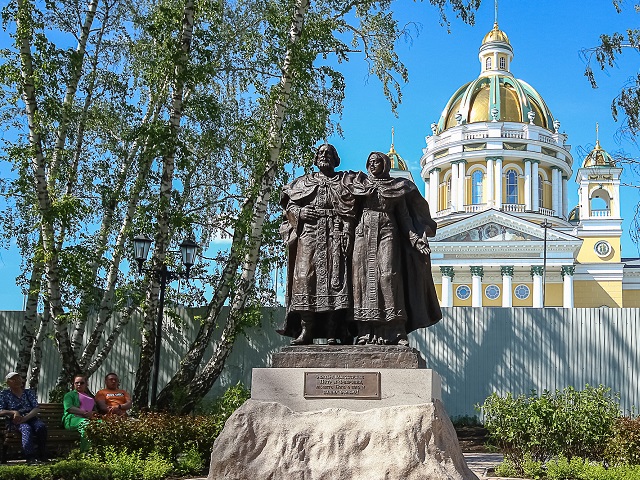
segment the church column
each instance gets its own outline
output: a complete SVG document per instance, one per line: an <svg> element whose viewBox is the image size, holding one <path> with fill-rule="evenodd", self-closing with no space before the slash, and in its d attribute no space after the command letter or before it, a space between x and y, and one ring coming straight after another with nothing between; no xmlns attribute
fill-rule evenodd
<svg viewBox="0 0 640 480"><path fill-rule="evenodd" d="M579 192L579 200L580 210L579 208L580 220L582 220L591 217L591 208L589 200L589 187L586 183L585 185L580 187Z"/></svg>
<svg viewBox="0 0 640 480"><path fill-rule="evenodd" d="M561 205L560 182L561 173L559 168L553 166L552 171L552 208L554 212L554 216L561 217L561 210L560 212Z"/></svg>
<svg viewBox="0 0 640 480"><path fill-rule="evenodd" d="M424 197L427 201L428 203L430 200L430 178L424 180L425 186L424 193Z"/></svg>
<svg viewBox="0 0 640 480"><path fill-rule="evenodd" d="M479 266L472 266L470 268L472 276L472 307L482 307L483 293L482 289L483 267Z"/></svg>
<svg viewBox="0 0 640 480"><path fill-rule="evenodd" d="M531 193L532 201L531 210L536 212L539 211L540 206L539 197L539 180L538 167L539 161L533 160L532 163L532 180Z"/></svg>
<svg viewBox="0 0 640 480"><path fill-rule="evenodd" d="M435 168L430 171L430 196L428 200L431 211L433 214L439 210L438 200L439 186L440 180L439 176L440 168Z"/></svg>
<svg viewBox="0 0 640 480"><path fill-rule="evenodd" d="M531 159L524 158L524 163L525 169L524 178L524 188L525 210L528 211L532 211L532 174Z"/></svg>
<svg viewBox="0 0 640 480"><path fill-rule="evenodd" d="M561 274L563 278L563 308L574 308L574 297L573 276L575 272L575 265L567 265L561 267Z"/></svg>
<svg viewBox="0 0 640 480"><path fill-rule="evenodd" d="M450 200L450 205L452 213L458 211L458 204L457 206L458 198L458 162L453 162L451 163Z"/></svg>
<svg viewBox="0 0 640 480"><path fill-rule="evenodd" d="M458 192L458 198L457 205L459 211L463 211L466 209L464 208L466 197L466 165L467 161L462 160L458 162L458 177L459 181Z"/></svg>
<svg viewBox="0 0 640 480"><path fill-rule="evenodd" d="M453 307L453 285L454 271L453 267L449 266L441 266L440 269L442 276L442 292L441 307Z"/></svg>
<svg viewBox="0 0 640 480"><path fill-rule="evenodd" d="M567 220L568 214L568 179L566 176L562 176L562 217Z"/></svg>
<svg viewBox="0 0 640 480"><path fill-rule="evenodd" d="M486 189L487 193L487 205L490 209L494 206L495 184L494 180L495 178L495 169L493 156L486 159L487 163L487 185Z"/></svg>
<svg viewBox="0 0 640 480"><path fill-rule="evenodd" d="M514 266L501 266L502 284L502 307L512 307L512 284L514 272Z"/></svg>
<svg viewBox="0 0 640 480"><path fill-rule="evenodd" d="M503 184L502 177L503 179L502 170L502 157L495 157L495 203L497 209L502 209L503 199Z"/></svg>
<svg viewBox="0 0 640 480"><path fill-rule="evenodd" d="M533 280L533 308L540 308L544 307L543 302L543 273L544 267L539 265L531 267L531 273Z"/></svg>

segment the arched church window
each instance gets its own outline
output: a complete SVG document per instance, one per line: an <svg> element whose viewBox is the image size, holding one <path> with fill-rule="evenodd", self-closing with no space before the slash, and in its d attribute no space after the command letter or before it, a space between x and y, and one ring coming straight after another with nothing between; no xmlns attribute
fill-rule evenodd
<svg viewBox="0 0 640 480"><path fill-rule="evenodd" d="M511 169L506 172L506 204L518 204L518 196L517 173L515 170Z"/></svg>
<svg viewBox="0 0 640 480"><path fill-rule="evenodd" d="M544 181L542 175L538 175L538 193L539 203L538 207L543 209L544 204L543 200L544 188Z"/></svg>
<svg viewBox="0 0 640 480"><path fill-rule="evenodd" d="M492 61L491 57L487 57L486 60L486 64L485 69L487 70L491 70L492 66Z"/></svg>
<svg viewBox="0 0 640 480"><path fill-rule="evenodd" d="M472 204L477 205L483 203L483 178L484 176L482 170L477 170L472 173Z"/></svg>
<svg viewBox="0 0 640 480"><path fill-rule="evenodd" d="M591 198L590 202L591 216L608 216L609 208L608 203L606 199L599 196Z"/></svg>
<svg viewBox="0 0 640 480"><path fill-rule="evenodd" d="M506 68L506 61L505 57L500 57L499 60L499 66L501 70L505 70Z"/></svg>

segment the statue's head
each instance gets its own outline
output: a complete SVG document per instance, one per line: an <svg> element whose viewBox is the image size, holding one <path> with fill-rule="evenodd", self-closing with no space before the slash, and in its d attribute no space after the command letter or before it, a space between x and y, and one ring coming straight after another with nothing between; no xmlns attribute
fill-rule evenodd
<svg viewBox="0 0 640 480"><path fill-rule="evenodd" d="M371 152L367 160L366 167L368 172L372 175L377 178L385 178L389 177L389 173L391 168L391 161L388 155L381 152Z"/></svg>
<svg viewBox="0 0 640 480"><path fill-rule="evenodd" d="M318 161L320 157L321 157L330 161L333 168L339 167L340 162L340 158L335 147L330 144L326 143L319 146L314 159L314 165L318 167Z"/></svg>

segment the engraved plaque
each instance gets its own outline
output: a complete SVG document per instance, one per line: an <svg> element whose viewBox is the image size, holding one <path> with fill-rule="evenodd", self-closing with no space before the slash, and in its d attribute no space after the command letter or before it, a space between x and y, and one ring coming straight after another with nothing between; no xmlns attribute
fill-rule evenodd
<svg viewBox="0 0 640 480"><path fill-rule="evenodd" d="M380 372L347 372L305 372L304 393L304 398L338 398L361 399L380 399Z"/></svg>

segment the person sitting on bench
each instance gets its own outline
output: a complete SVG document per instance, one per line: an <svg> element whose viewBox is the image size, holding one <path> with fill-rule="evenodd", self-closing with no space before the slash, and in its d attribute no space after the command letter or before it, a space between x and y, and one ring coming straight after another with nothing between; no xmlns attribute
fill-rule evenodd
<svg viewBox="0 0 640 480"><path fill-rule="evenodd" d="M96 393L95 398L100 413L118 415L126 415L128 410L132 407L132 402L129 393L122 389L119 389L119 380L117 374L111 372L106 375L105 380L106 388L100 390Z"/></svg>
<svg viewBox="0 0 640 480"><path fill-rule="evenodd" d="M9 388L4 390L0 391L0 416L7 416L11 420L10 429L20 431L23 453L28 464L35 464L41 461L46 461L47 426L38 416L39 406L36 396L32 390L24 388L24 380L18 372L11 372L6 375L5 380Z"/></svg>

